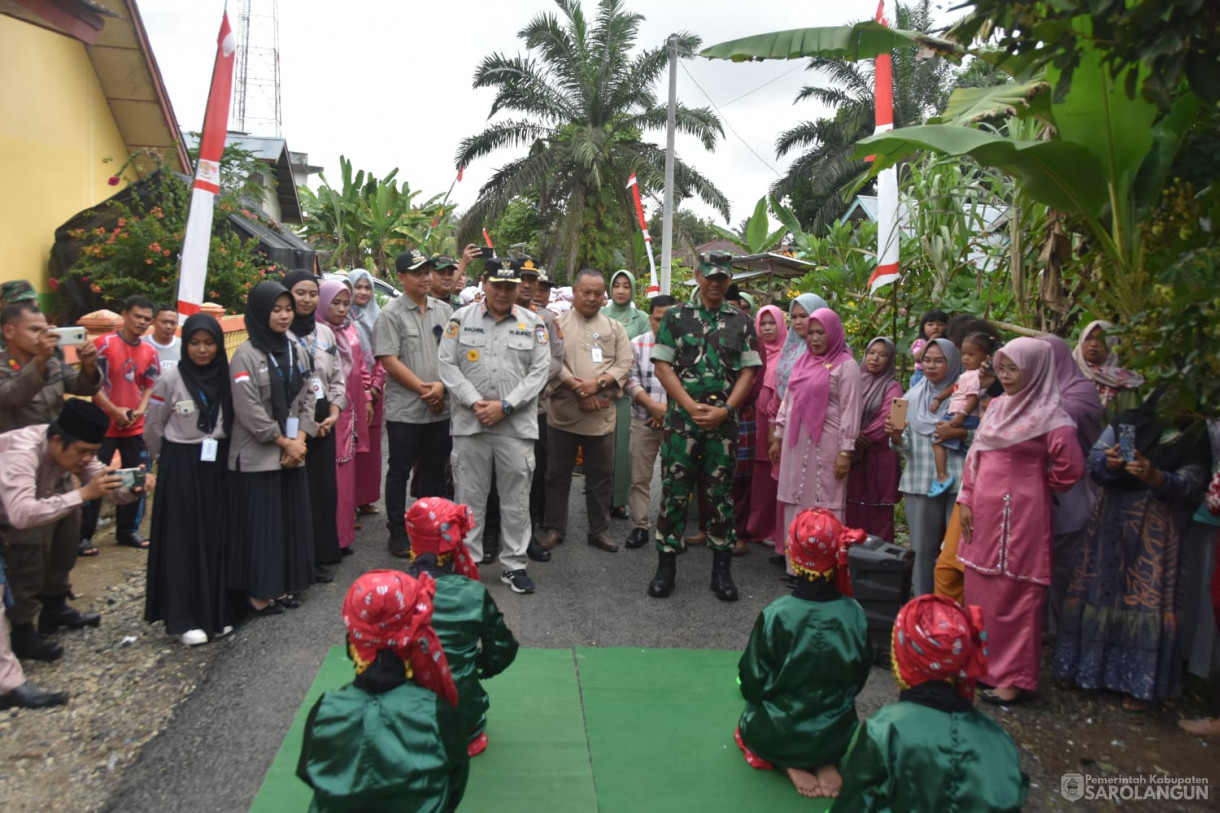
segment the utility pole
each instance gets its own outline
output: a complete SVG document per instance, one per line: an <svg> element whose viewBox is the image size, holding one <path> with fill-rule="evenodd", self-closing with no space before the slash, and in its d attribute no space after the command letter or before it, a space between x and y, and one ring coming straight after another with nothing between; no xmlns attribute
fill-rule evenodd
<svg viewBox="0 0 1220 813"><path fill-rule="evenodd" d="M676 35L671 35L667 42L669 50L669 84L667 126L667 145L665 163L665 181L663 203L661 265L660 289L662 294L671 295L671 271L673 240L673 201L677 83L677 52Z"/></svg>

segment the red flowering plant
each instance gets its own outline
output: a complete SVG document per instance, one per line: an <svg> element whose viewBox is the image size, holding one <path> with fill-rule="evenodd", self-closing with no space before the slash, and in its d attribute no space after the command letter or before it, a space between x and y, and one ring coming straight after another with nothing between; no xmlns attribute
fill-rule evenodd
<svg viewBox="0 0 1220 813"><path fill-rule="evenodd" d="M71 229L67 235L81 242L79 256L64 276L63 282L76 285L79 294L87 289L95 295L94 303L116 310L125 297L138 293L160 304L177 302L178 270L190 199L190 187L181 177L164 168L132 185L130 195L118 195L97 208L94 222L105 221L101 226ZM277 230L277 225L244 207L239 191L223 189L214 206L205 295L207 301L219 302L228 312L241 312L249 289L277 269L258 249L256 241L247 240L223 224L233 211L270 229ZM115 177L124 177L121 170Z"/></svg>

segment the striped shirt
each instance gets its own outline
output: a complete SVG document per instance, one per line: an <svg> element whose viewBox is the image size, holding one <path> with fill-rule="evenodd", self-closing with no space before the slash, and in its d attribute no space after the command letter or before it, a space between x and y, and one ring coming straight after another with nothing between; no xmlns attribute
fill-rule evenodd
<svg viewBox="0 0 1220 813"><path fill-rule="evenodd" d="M633 362L626 389L632 403L632 416L644 421L651 417L650 411L636 401L636 394L642 391L656 403L664 406L667 402L667 393L656 378L651 356L655 343L655 334L650 331L631 339Z"/></svg>

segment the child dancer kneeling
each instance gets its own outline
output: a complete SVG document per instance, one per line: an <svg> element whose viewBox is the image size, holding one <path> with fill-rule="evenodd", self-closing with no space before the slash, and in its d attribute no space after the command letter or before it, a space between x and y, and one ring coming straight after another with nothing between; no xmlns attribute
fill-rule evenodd
<svg viewBox="0 0 1220 813"><path fill-rule="evenodd" d="M465 730L457 707L458 694L445 655L431 624L435 583L427 574L417 579L398 571L376 570L363 574L348 591L342 608L349 653L357 667L354 683L323 694L308 716L297 774L316 791L310 810L336 813L351 811L455 811L463 797L469 772Z"/></svg>
<svg viewBox="0 0 1220 813"><path fill-rule="evenodd" d="M519 646L492 597L480 582L478 569L465 547L464 539L475 523L471 508L442 498L428 497L416 501L406 514L405 525L411 544L411 574L417 577L427 574L437 582L432 625L446 653L459 696L459 709L468 738L468 753L471 758L486 749L488 740L485 730L489 698L479 682L501 673L514 661Z"/></svg>
<svg viewBox="0 0 1220 813"><path fill-rule="evenodd" d="M831 812L904 811L911 813L936 813L940 811L1019 811L1025 802L1029 779L1020 771L1016 744L998 724L975 709L972 702L976 683L985 672L986 654L980 607L962 607L945 596L923 595L904 605L896 618L892 643L892 666L901 690L898 702L884 707L861 725L843 762L843 786Z"/></svg>
<svg viewBox="0 0 1220 813"><path fill-rule="evenodd" d="M762 610L739 664L741 691L747 702L734 736L749 765L759 769L784 768L800 795L811 797L834 797L841 782L836 764L846 751L858 723L854 700L867 681L871 661L865 612L851 596L847 546L867 539L863 531L846 529L832 513L823 509L807 509L798 514L788 531L787 548L797 581L792 595L778 598Z"/></svg>

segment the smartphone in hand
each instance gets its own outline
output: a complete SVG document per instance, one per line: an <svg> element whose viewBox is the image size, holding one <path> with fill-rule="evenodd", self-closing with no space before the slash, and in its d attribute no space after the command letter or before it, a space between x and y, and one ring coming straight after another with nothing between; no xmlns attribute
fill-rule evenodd
<svg viewBox="0 0 1220 813"><path fill-rule="evenodd" d="M907 417L909 406L909 401L904 398L893 398L890 410L890 423L893 428L897 429L904 428L907 423Z"/></svg>
<svg viewBox="0 0 1220 813"><path fill-rule="evenodd" d="M1136 449L1135 442L1135 438L1136 432L1133 424L1120 423L1118 427L1119 449L1121 458L1126 462L1134 462Z"/></svg>

